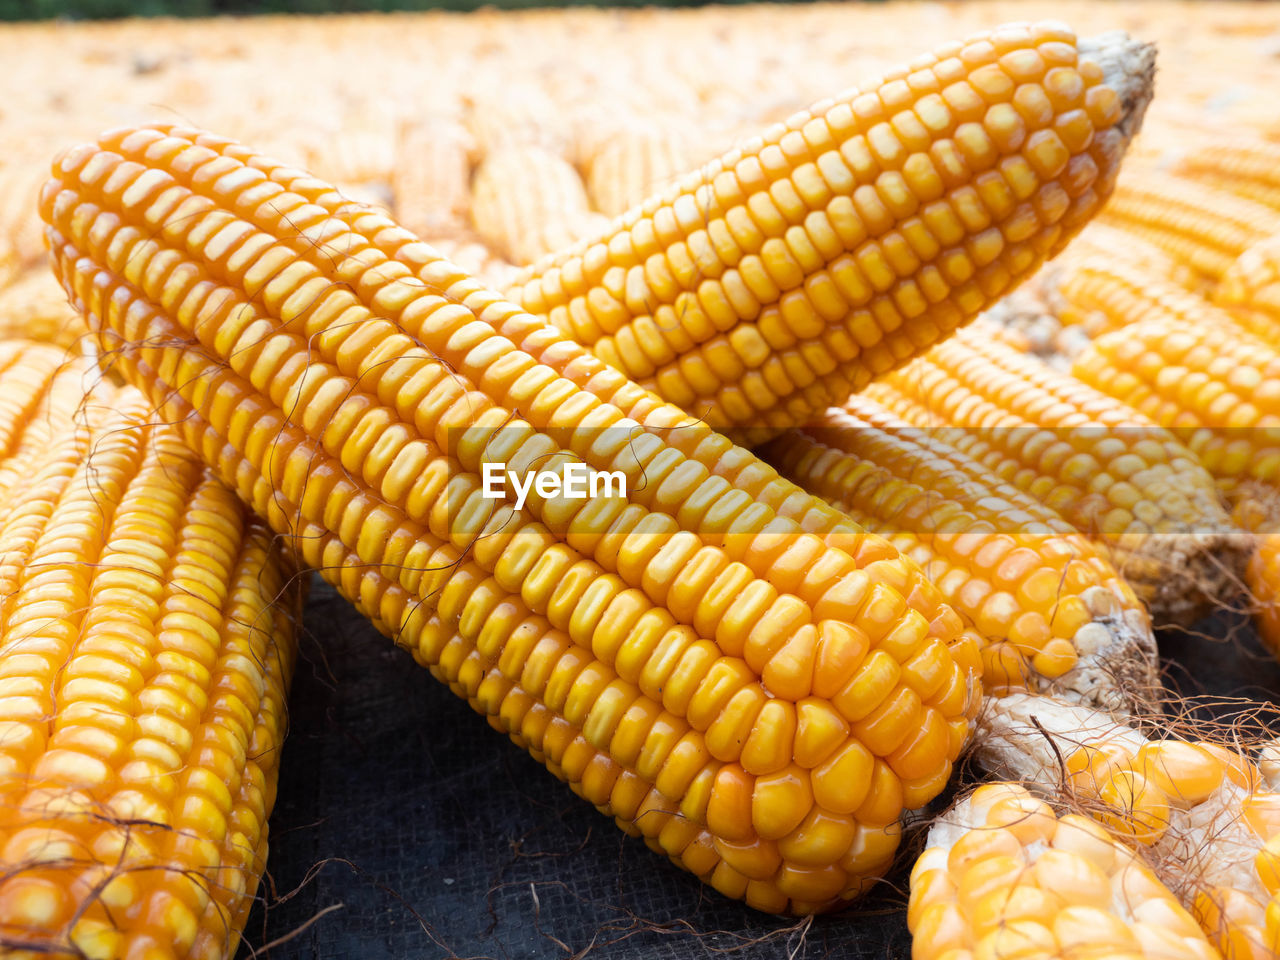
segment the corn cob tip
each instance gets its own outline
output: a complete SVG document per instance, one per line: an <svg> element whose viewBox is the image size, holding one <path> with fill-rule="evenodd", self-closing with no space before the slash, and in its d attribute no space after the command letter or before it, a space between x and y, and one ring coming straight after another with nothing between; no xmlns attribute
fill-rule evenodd
<svg viewBox="0 0 1280 960"><path fill-rule="evenodd" d="M1145 577L1149 591L1143 595L1158 627L1170 624L1189 624L1221 607L1225 599L1238 596L1253 549L1253 538L1239 530L1230 520L1223 521L1206 518L1202 530L1187 530L1151 538L1152 543L1144 549L1135 551L1120 569L1127 576L1142 576L1138 571L1150 565L1162 574L1157 577Z"/></svg>
<svg viewBox="0 0 1280 960"><path fill-rule="evenodd" d="M1050 692L1092 706L1117 717L1140 715L1151 710L1161 688L1158 673L1158 652L1148 619L1142 612L1117 604L1114 592L1102 586L1093 586L1080 594L1093 619L1075 632L1074 643L1078 657L1075 667L1052 682Z"/></svg>
<svg viewBox="0 0 1280 960"><path fill-rule="evenodd" d="M1132 39L1125 31L1111 31L1092 37L1079 40L1080 56L1093 60L1103 69L1104 83L1115 91L1119 99L1121 116L1115 127L1122 135L1127 143L1140 131L1147 107L1153 95L1156 58L1156 45Z"/></svg>
<svg viewBox="0 0 1280 960"><path fill-rule="evenodd" d="M1113 743L1135 753L1145 743L1142 735L1106 713L1059 697L1036 694L1012 693L1004 697L987 699L976 725L972 757L981 769L1000 779L1018 780L1031 788L1053 795L1059 792L1064 761L1075 745Z"/></svg>

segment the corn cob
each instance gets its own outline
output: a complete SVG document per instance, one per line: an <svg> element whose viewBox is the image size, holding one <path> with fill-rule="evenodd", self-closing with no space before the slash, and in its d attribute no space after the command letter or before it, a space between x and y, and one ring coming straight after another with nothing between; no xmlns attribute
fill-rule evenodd
<svg viewBox="0 0 1280 960"><path fill-rule="evenodd" d="M1226 331L1234 330L1267 343L1273 348L1280 347L1280 326L1271 315L1253 307L1222 302L1230 298L1218 297L1219 303L1215 304L1169 280L1151 275L1139 266L1115 260L1090 257L1059 265L1047 270L1041 284L1057 315L1086 334L1075 339L1069 356L1074 360L1092 339L1144 320L1172 325L1183 323L1209 325Z"/></svg>
<svg viewBox="0 0 1280 960"><path fill-rule="evenodd" d="M1018 329L1013 325L1007 325L997 321L991 325L992 335L1000 341L1018 352L1027 353L1033 352L1032 340L1024 330Z"/></svg>
<svg viewBox="0 0 1280 960"><path fill-rule="evenodd" d="M598 234L606 228L608 219L591 211L584 184L576 170L563 158L538 147L522 146L502 149L486 156L481 162L474 177L471 213L476 232L491 249L517 265L524 265L560 246L568 245L581 237Z"/></svg>
<svg viewBox="0 0 1280 960"><path fill-rule="evenodd" d="M1253 603L1253 620L1260 639L1280 659L1280 490L1271 485L1246 480L1232 484L1228 492L1234 503L1233 516L1241 527L1255 534L1255 550L1246 569L1245 582ZM1280 789L1280 776L1276 776L1273 788Z"/></svg>
<svg viewBox="0 0 1280 960"><path fill-rule="evenodd" d="M1224 297L1220 295L1221 286L1215 290L1215 304L1167 279L1153 276L1140 267L1110 259L1088 258L1067 264L1054 265L1042 282L1056 313L1069 323L1078 324L1088 335L1079 339L1072 356L1076 356L1091 339L1143 320L1151 320L1173 325L1187 323L1207 325L1225 330L1238 330L1267 343L1273 348L1280 347L1280 323L1268 312L1265 293L1256 299Z"/></svg>
<svg viewBox="0 0 1280 960"><path fill-rule="evenodd" d="M1017 290L988 309L981 316L990 335L1021 353L1031 354L1059 369L1069 369L1069 358L1075 355L1088 341L1088 336L1077 326L1066 323L1046 305L1040 295L1039 284L1032 283Z"/></svg>
<svg viewBox="0 0 1280 960"><path fill-rule="evenodd" d="M610 234L575 246L533 266L509 294L515 303L549 320L602 359L668 400L751 444L808 419L949 334L1060 250L1109 194L1125 147L1139 126L1150 94L1153 51L1117 33L1081 43L1061 24L1013 25L944 47L837 101L823 101L679 180L668 190L624 214Z"/></svg>
<svg viewBox="0 0 1280 960"><path fill-rule="evenodd" d="M331 187L224 139L179 127L115 131L63 155L41 197L55 269L118 367L271 525L365 614L600 807L700 877L764 910L816 911L858 894L887 863L897 842L896 817L942 790L977 702L978 651L959 620L915 565L714 432L642 390L540 321L491 294L391 220L343 202ZM519 509L506 485L495 500L481 496L482 464L497 464L524 479L573 455L594 469L622 471L624 490L585 501L535 494ZM650 807L680 815L642 817Z"/></svg>
<svg viewBox="0 0 1280 960"><path fill-rule="evenodd" d="M1161 881L1189 908L1209 937L1229 960L1271 956L1280 944L1280 876L1280 795L1265 789L1259 769L1237 749L1209 741L1151 740L1132 728L1081 706L1051 699L1017 694L988 702L975 737L977 763L997 776L1018 779L1040 792L1080 806L1127 843L1144 850Z"/></svg>
<svg viewBox="0 0 1280 960"><path fill-rule="evenodd" d="M481 157L513 148L536 148L557 155L565 151L567 139L561 125L563 113L545 92L532 86L518 85L503 82L498 85L481 87L464 95L462 101L465 108L464 124L474 143L477 154Z"/></svg>
<svg viewBox="0 0 1280 960"><path fill-rule="evenodd" d="M992 783L981 786L959 802L930 830L926 849L913 868L907 923L913 935L912 960L1033 957L1042 958L1104 957L1113 960L1220 960L1193 917L1138 857L1095 822L1074 812L1060 815L1017 783Z"/></svg>
<svg viewBox="0 0 1280 960"><path fill-rule="evenodd" d="M356 128L345 126L326 136L317 138L310 146L306 160L307 167L318 175L336 184L346 193L348 187L362 187L375 190L385 205L397 159L395 138L388 131Z"/></svg>
<svg viewBox="0 0 1280 960"><path fill-rule="evenodd" d="M1280 217L1277 217L1277 234L1247 249L1225 272L1220 283L1212 292L1215 303L1242 314L1255 333L1280 328ZM1269 339L1274 343L1280 336L1272 333Z"/></svg>
<svg viewBox="0 0 1280 960"><path fill-rule="evenodd" d="M1276 378L1280 376L1280 352L1234 324L1197 322L1155 310L1149 317L1096 340L1075 359L1074 374L1082 381L1127 404L1179 436L1221 485L1254 479L1268 484L1280 483L1280 400Z"/></svg>
<svg viewBox="0 0 1280 960"><path fill-rule="evenodd" d="M397 142L395 166L391 182L396 219L423 238L445 238L468 233L470 212L471 146L469 135L459 124L440 119L402 125Z"/></svg>
<svg viewBox="0 0 1280 960"><path fill-rule="evenodd" d="M1114 258L1089 256L1050 266L1041 281L1041 288L1055 313L1071 324L1078 324L1091 339L1146 319L1159 319L1166 323L1195 322L1230 328L1236 326L1253 327L1265 335L1265 328L1245 312L1215 306L1201 296L1170 280L1154 274L1142 266Z"/></svg>
<svg viewBox="0 0 1280 960"><path fill-rule="evenodd" d="M1273 348L1280 347L1280 327L1275 318L1268 313L1244 307L1226 306L1216 312L1216 319L1225 320L1254 338L1263 341Z"/></svg>
<svg viewBox="0 0 1280 960"><path fill-rule="evenodd" d="M1248 549L1221 505L1213 479L1174 435L1123 404L1042 363L986 338L981 326L973 326L874 386L867 393L895 414L976 459L996 475L1047 504L1083 532L1098 536L1111 548L1118 568L1151 610L1156 622L1189 622L1222 595L1235 588Z"/></svg>
<svg viewBox="0 0 1280 960"><path fill-rule="evenodd" d="M46 268L28 271L7 287L0 287L0 339L28 339L69 348L76 347L81 336L86 330L83 320L68 304L66 295Z"/></svg>
<svg viewBox="0 0 1280 960"><path fill-rule="evenodd" d="M1013 687L1051 687L1126 716L1159 686L1154 672L1156 649L1145 610L1099 548L1041 503L999 480L972 459L893 416L867 398L854 397L845 410L829 410L802 430L788 431L757 451L785 476L842 510L861 526L882 535L923 568L953 607L993 641L983 650L984 686L997 694Z"/></svg>
<svg viewBox="0 0 1280 960"><path fill-rule="evenodd" d="M1191 290L1203 288L1203 280L1192 268L1172 257L1159 247L1129 230L1113 226L1098 219L1090 223L1073 241L1063 255L1054 261L1054 265L1040 272L1040 277L1054 270L1058 264L1073 263L1082 258L1109 260L1138 267L1149 275L1172 282ZM1041 289L1041 284L1032 282L1032 288Z"/></svg>
<svg viewBox="0 0 1280 960"><path fill-rule="evenodd" d="M22 271L18 256L9 238L0 233L0 290L2 290L14 280Z"/></svg>
<svg viewBox="0 0 1280 960"><path fill-rule="evenodd" d="M1126 177L1117 188L1103 215L1103 221L1124 228L1158 247L1180 262L1192 268L1209 282L1216 283L1230 265L1244 250L1276 230L1276 212L1268 207L1178 176L1141 169Z"/></svg>
<svg viewBox="0 0 1280 960"><path fill-rule="evenodd" d="M44 254L44 249L40 224L32 214L45 171L42 163L0 159L0 281L4 272L3 262L8 256L15 272L38 264Z"/></svg>
<svg viewBox="0 0 1280 960"><path fill-rule="evenodd" d="M1055 323L1061 328L1052 341L1062 348L1055 353L1071 358L1093 338L1121 323L1132 322L1113 312L1109 314L1088 304L1080 305L1065 287L1096 282L1113 270L1166 285L1175 285L1185 291L1207 293L1209 285L1189 267L1173 259L1158 247L1123 229L1095 221L1082 231L1063 255L1044 267L1028 285L1016 294L1034 297L1045 314L1039 323Z"/></svg>
<svg viewBox="0 0 1280 960"><path fill-rule="evenodd" d="M101 382L85 397L88 369L48 346L13 340L0 342L0 768L0 834L5 866L0 889L0 947L6 956L232 958L266 859L267 817L273 804L299 596L269 533L167 428L149 425L151 406L137 391Z"/></svg>
<svg viewBox="0 0 1280 960"><path fill-rule="evenodd" d="M1229 191L1280 211L1280 144L1249 138L1224 141L1214 138L1203 141L1205 145L1182 157L1177 168L1178 172L1215 189Z"/></svg>
<svg viewBox="0 0 1280 960"><path fill-rule="evenodd" d="M681 135L653 127L629 125L612 133L592 155L586 167L586 188L594 208L609 216L619 215L692 166L691 152Z"/></svg>

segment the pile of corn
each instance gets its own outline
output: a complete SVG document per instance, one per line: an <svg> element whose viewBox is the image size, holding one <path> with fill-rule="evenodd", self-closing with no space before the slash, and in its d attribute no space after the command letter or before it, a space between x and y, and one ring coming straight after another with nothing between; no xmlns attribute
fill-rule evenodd
<svg viewBox="0 0 1280 960"><path fill-rule="evenodd" d="M1233 604L1255 608L1260 635L1280 655L1280 130L1269 112L1280 12L1223 4L1209 34L1190 33L1163 3L1122 18L1107 4L1066 4L1073 23L1025 22L1030 4L977 3L928 9L893 6L368 18L355 21L5 29L0 55L19 75L57 44L68 71L5 102L15 147L0 164L0 946L34 957L230 957L263 871L303 570L315 570L396 643L619 826L723 894L770 913L819 914L855 901L892 868L913 810L938 815L914 869L908 914L916 957L1264 957L1280 953L1280 782L1271 747L1152 726L1168 702L1153 631ZM573 462L618 479L618 489L585 499L535 485L491 492L490 467L521 483ZM965 755L994 781L934 808ZM187 119L157 124L134 104L159 102ZM313 51L339 45L343 70ZM1153 102L1154 39L1164 66Z"/></svg>

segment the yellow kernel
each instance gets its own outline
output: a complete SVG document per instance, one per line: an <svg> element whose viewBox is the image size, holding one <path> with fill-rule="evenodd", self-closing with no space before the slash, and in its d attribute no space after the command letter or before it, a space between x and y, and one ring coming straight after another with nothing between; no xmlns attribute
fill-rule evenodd
<svg viewBox="0 0 1280 960"><path fill-rule="evenodd" d="M960 877L974 865L995 856L1004 856L1025 863L1025 859L1021 842L1011 831L1000 828L980 828L969 829L956 841L948 855L947 864L949 869L956 878Z"/></svg>
<svg viewBox="0 0 1280 960"><path fill-rule="evenodd" d="M1097 86L1088 90L1085 96L1085 108L1095 128L1111 127L1120 119L1120 104L1118 95L1112 88L1104 86Z"/></svg>
<svg viewBox="0 0 1280 960"><path fill-rule="evenodd" d="M1000 151L984 124L970 122L959 125L952 139L965 162L973 173L978 173L988 169L997 161Z"/></svg>
<svg viewBox="0 0 1280 960"><path fill-rule="evenodd" d="M961 950L972 945L971 924L958 906L952 903L940 902L930 906L923 911L911 931L916 942L929 944L937 956L944 957L951 951L959 957L964 955Z"/></svg>
<svg viewBox="0 0 1280 960"><path fill-rule="evenodd" d="M795 738L795 761L804 768L813 768L824 762L846 740L849 730L848 724L830 704L818 698L808 698L797 703L797 730ZM815 778L815 796L819 792Z"/></svg>
<svg viewBox="0 0 1280 960"><path fill-rule="evenodd" d="M56 929L63 923L71 903L66 890L63 886L50 880L34 876L23 876L19 873L5 881L0 887L0 916L4 916L6 925L26 927L34 931Z"/></svg>
<svg viewBox="0 0 1280 960"><path fill-rule="evenodd" d="M1053 130L1038 130L1028 140L1025 151L1028 160L1038 175L1046 180L1056 178L1066 167L1070 159L1070 153L1058 135Z"/></svg>
<svg viewBox="0 0 1280 960"><path fill-rule="evenodd" d="M743 748L740 762L749 773L756 774L774 773L785 768L792 762L797 724L796 709L793 703L775 699L767 702L761 711Z"/></svg>
<svg viewBox="0 0 1280 960"><path fill-rule="evenodd" d="M1070 952L1089 947L1104 947L1107 951L1138 950L1138 943L1129 927L1111 911L1096 907L1072 905L1065 908L1053 918L1052 925L1055 938L1064 950Z"/></svg>
<svg viewBox="0 0 1280 960"><path fill-rule="evenodd" d="M1097 860L1058 848L1056 843L1063 832L1061 826L1055 836L1055 849L1044 852L1030 868L1039 887L1054 892L1068 902L1080 905L1090 905L1105 908L1111 904L1112 890L1110 879L1097 865Z"/></svg>
<svg viewBox="0 0 1280 960"><path fill-rule="evenodd" d="M856 820L868 827L883 827L895 822L903 808L904 800L903 785L886 762L876 759L870 781L870 787L863 802L853 813Z"/></svg>
<svg viewBox="0 0 1280 960"><path fill-rule="evenodd" d="M1061 113L1081 106L1085 91L1085 85L1078 72L1070 67L1055 67L1047 72L1043 81L1043 85L1055 112Z"/></svg>
<svg viewBox="0 0 1280 960"><path fill-rule="evenodd" d="M778 851L787 861L807 866L824 866L835 863L843 857L853 842L856 835L856 825L850 817L835 814L815 806L798 827L786 837L778 840Z"/></svg>
<svg viewBox="0 0 1280 960"><path fill-rule="evenodd" d="M987 64L976 69L968 76L968 81L979 93L988 104L998 103L1007 101L1011 96L1015 87L1014 81L995 64Z"/></svg>
<svg viewBox="0 0 1280 960"><path fill-rule="evenodd" d="M1020 848L1018 854L1012 856L995 852L971 864L957 880L957 894L960 905L967 911L973 909L990 894L1011 888L1024 881L1024 876L1029 870Z"/></svg>
<svg viewBox="0 0 1280 960"><path fill-rule="evenodd" d="M794 831L806 817L813 805L813 796L808 772L793 764L782 771L757 778L752 798L751 821L758 835L765 839L778 839Z"/></svg>
<svg viewBox="0 0 1280 960"><path fill-rule="evenodd" d="M983 937L1000 927L1016 921L1031 920L1043 923L1058 912L1062 906L1062 899L1051 891L1045 891L1031 885L1023 884L1009 890L994 892L976 904L971 914L974 936Z"/></svg>
<svg viewBox="0 0 1280 960"><path fill-rule="evenodd" d="M726 764L716 773L707 807L706 815L708 828L718 836L731 840L748 840L752 835L752 799L755 787L755 780L736 764Z"/></svg>
<svg viewBox="0 0 1280 960"><path fill-rule="evenodd" d="M1111 809L1100 814L1100 819L1114 827L1118 832L1146 845L1154 844L1166 831L1170 821L1169 804L1164 792L1134 770L1117 770L1100 786L1099 799Z"/></svg>
<svg viewBox="0 0 1280 960"><path fill-rule="evenodd" d="M1186 809L1201 803L1221 785L1225 774L1223 765L1207 751L1192 743L1170 740L1145 744L1138 752L1134 766L1149 782L1163 791L1172 805L1182 809Z"/></svg>
<svg viewBox="0 0 1280 960"><path fill-rule="evenodd" d="M1002 70L1018 83L1030 83L1038 81L1045 75L1046 65L1040 54L1035 49L1025 48L1011 51L1000 57L998 63Z"/></svg>
<svg viewBox="0 0 1280 960"><path fill-rule="evenodd" d="M1051 808L1043 801L1029 795L1012 795L994 801L987 810L986 823L987 827L1002 827L1010 831L1024 844L1050 842L1057 829L1057 820Z"/></svg>
<svg viewBox="0 0 1280 960"><path fill-rule="evenodd" d="M1256 856L1254 861L1255 869L1260 880L1268 892L1274 897L1280 890L1280 834L1270 838Z"/></svg>
<svg viewBox="0 0 1280 960"><path fill-rule="evenodd" d="M855 741L848 741L837 752L811 772L811 782L815 800L822 807L835 813L850 814L862 806L870 791L875 771L876 759L865 746Z"/></svg>
<svg viewBox="0 0 1280 960"><path fill-rule="evenodd" d="M1039 130L1052 123L1055 113L1051 100L1040 84L1026 83L1019 86L1015 92L1012 102L1015 108L1030 130Z"/></svg>
<svg viewBox="0 0 1280 960"><path fill-rule="evenodd" d="M1026 123L1012 105L1002 102L989 108L983 120L983 126L997 149L1004 154L1012 153L1020 148L1026 138Z"/></svg>
<svg viewBox="0 0 1280 960"><path fill-rule="evenodd" d="M1280 833L1280 794L1255 792L1244 800L1242 804L1243 818L1260 838L1270 838Z"/></svg>

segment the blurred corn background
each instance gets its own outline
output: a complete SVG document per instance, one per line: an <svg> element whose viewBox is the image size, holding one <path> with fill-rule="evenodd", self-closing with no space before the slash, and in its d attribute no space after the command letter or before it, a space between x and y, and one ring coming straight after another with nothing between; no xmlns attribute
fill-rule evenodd
<svg viewBox="0 0 1280 960"><path fill-rule="evenodd" d="M55 374L49 346L28 375L14 359L0 412L16 425L37 416L34 396L56 381L64 398L44 432L66 446L65 470L93 474L93 452L118 434L69 400L98 348L50 270L37 200L55 154L108 128L165 122L214 130L332 183L348 198L390 215L488 287L517 297L566 261L542 259L618 229L618 216L772 125L942 44L1011 20L1062 19L1081 37L1122 30L1159 48L1155 95L1108 206L1069 247L970 329L799 428L740 431L778 471L895 543L990 644L982 654L990 695L1066 676L1062 688L1119 712L1158 696L1146 656L1154 623L1174 696L1182 692L1186 739L1251 749L1280 690L1280 495L1280 104L1280 4L1210 0L891 2L669 8L587 8L12 23L0 27L0 361L31 339L58 347L71 369ZM1208 910L1153 865L1131 867L1151 905L1139 917L1122 904L1139 800L1127 766L1129 819L1118 840L1089 819L1039 806L1016 788L986 787L932 834L909 918L906 892L920 842L904 844L888 880L842 914L798 921L759 914L651 858L483 724L318 580L294 637L291 557L276 557L258 521L239 518L254 549L243 589L257 606L249 634L283 666L236 666L263 701L225 777L236 804L219 813L207 769L180 780L172 861L159 888L135 883L118 822L108 831L127 883L81 868L92 831L57 826L112 797L47 799L37 836L27 800L6 801L0 939L56 955L168 959L233 951L254 884L266 839L261 817L277 798L267 864L239 957L871 957L1077 956L1275 956L1280 934L1280 871L1259 859L1256 872ZM1083 882L1053 902L1051 858L1013 883L1021 921L1057 909L1066 915L1057 955L1025 928L983 941L993 908L966 869L994 859L1007 876L1044 854L1037 831L1060 831L1056 847L1105 861L1095 898ZM0 574L59 546L30 533L29 515L57 497L40 493L0 516ZM62 732L48 743L121 755L142 714L169 694L110 699L115 734ZM0 18L223 12L223 7L51 6L0 0ZM10 635L0 647L0 708L21 711L32 694L31 653ZM24 714L5 714L0 749L37 757L51 700ZM117 405L135 433L147 410L139 396L112 382L96 385L97 404ZM91 935L59 937L79 923L72 883L95 889ZM0 575L0 628L24 622L4 606L48 601L39 590L6 592ZM137 627L148 656L167 656L165 620ZM199 832L215 829L233 854L202 864ZM1227 758L1244 791L1256 789L1269 768ZM14 497L26 461L0 447L0 464ZM129 686L91 651L86 677ZM1063 438L1087 422L1124 430L1100 439ZM154 755L131 759L148 776L179 777ZM208 693L194 690L171 711L194 717ZM1039 824L1020 834L992 797ZM956 839L973 824L999 828L1000 839ZM1172 490L1177 510L1158 517L1145 508ZM286 746L278 704L293 672ZM1280 818L1262 820L1257 835L1280 838ZM1002 536L1004 525L1026 524L1027 542ZM230 494L201 473L211 503ZM36 770L72 762L54 749ZM185 738L215 736L191 719ZM198 750L172 767L197 768ZM1280 839L1263 852L1280 862Z"/></svg>

